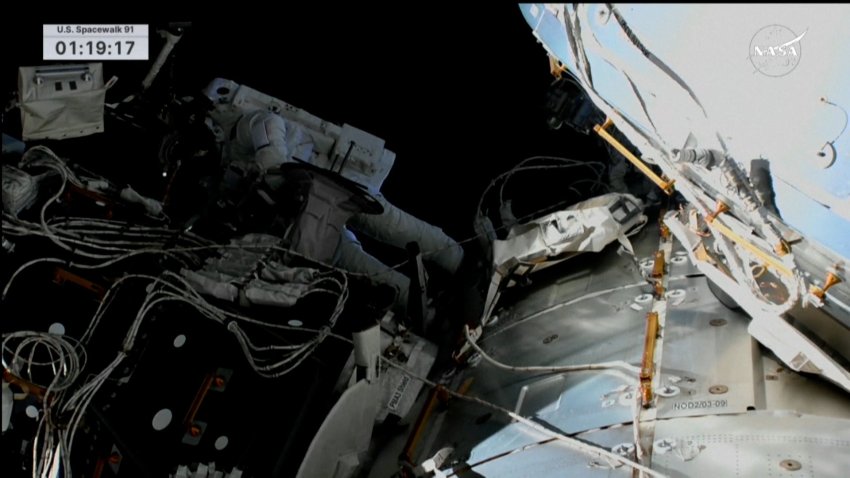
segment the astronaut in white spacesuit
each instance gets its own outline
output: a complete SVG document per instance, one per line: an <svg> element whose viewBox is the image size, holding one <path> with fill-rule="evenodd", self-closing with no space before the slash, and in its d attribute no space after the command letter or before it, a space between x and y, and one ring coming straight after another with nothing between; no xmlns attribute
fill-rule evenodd
<svg viewBox="0 0 850 478"><path fill-rule="evenodd" d="M285 163L313 158L312 149L313 141L308 130L298 123L267 110L255 110L244 114L229 128L222 153L226 165L237 165L243 170L261 174L277 169ZM385 244L403 248L410 242L417 242L424 258L434 263L452 275L456 272L463 258L463 248L439 228L423 221L395 207L373 188L369 188L369 193L384 207L381 214L354 214L348 221L347 226ZM404 310L407 304L410 280L407 276L387 266L365 251L351 230L345 227L340 238L331 237L327 240L339 240L333 260L335 265L352 272L368 274L377 282L390 285L398 291L396 311Z"/></svg>

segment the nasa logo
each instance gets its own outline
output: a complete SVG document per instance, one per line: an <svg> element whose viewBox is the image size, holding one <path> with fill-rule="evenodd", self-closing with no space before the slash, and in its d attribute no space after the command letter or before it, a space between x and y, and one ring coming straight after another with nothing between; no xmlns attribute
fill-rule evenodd
<svg viewBox="0 0 850 478"><path fill-rule="evenodd" d="M805 36L806 30L798 36L790 28L780 25L769 25L759 30L752 38L749 48L749 59L757 71L767 76L776 77L785 76L795 69L801 60L802 50L801 40Z"/></svg>

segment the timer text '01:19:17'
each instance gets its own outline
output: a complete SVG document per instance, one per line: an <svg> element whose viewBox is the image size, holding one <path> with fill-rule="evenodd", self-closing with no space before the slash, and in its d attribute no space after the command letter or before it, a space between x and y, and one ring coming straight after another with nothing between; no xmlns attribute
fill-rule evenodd
<svg viewBox="0 0 850 478"><path fill-rule="evenodd" d="M130 55L136 42L129 40L101 41L78 41L72 40L70 41L56 41L55 46L56 54L61 56L68 55L72 56L77 55L97 55L101 56L106 55Z"/></svg>

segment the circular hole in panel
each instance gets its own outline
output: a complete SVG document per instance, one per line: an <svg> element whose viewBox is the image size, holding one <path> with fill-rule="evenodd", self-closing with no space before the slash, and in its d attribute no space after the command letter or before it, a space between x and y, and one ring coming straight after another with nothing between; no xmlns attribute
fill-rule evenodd
<svg viewBox="0 0 850 478"><path fill-rule="evenodd" d="M172 420L172 413L170 409L165 408L158 411L154 416L152 422L152 426L155 430L160 431L164 429L169 425Z"/></svg>
<svg viewBox="0 0 850 478"><path fill-rule="evenodd" d="M714 385L710 387L709 388L709 393L714 394L724 394L728 392L728 387L724 385Z"/></svg>
<svg viewBox="0 0 850 478"><path fill-rule="evenodd" d="M173 345L175 348L179 348L183 346L185 344L186 340L186 336L182 334L179 334L174 338Z"/></svg>
<svg viewBox="0 0 850 478"><path fill-rule="evenodd" d="M680 388L674 385L666 385L657 389L656 393L660 396L669 398L678 395L680 392Z"/></svg>

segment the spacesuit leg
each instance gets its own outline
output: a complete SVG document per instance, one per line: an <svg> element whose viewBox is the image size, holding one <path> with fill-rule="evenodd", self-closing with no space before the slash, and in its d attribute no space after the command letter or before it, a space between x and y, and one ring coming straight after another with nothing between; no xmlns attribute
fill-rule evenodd
<svg viewBox="0 0 850 478"><path fill-rule="evenodd" d="M351 231L346 228L342 231L338 248L336 252L335 263L340 268L356 273L369 274L374 281L391 286L397 290L396 307L394 308L397 313L404 313L407 307L410 284L410 279L402 273L390 268L363 250L360 243Z"/></svg>
<svg viewBox="0 0 850 478"><path fill-rule="evenodd" d="M384 208L384 212L378 215L356 214L349 220L349 224L358 231L386 244L392 245L404 249L409 242L417 242L424 258L435 263L450 273L455 273L460 265L463 257L463 249L456 241L447 235L439 228L423 221L394 206L380 193L373 194Z"/></svg>

